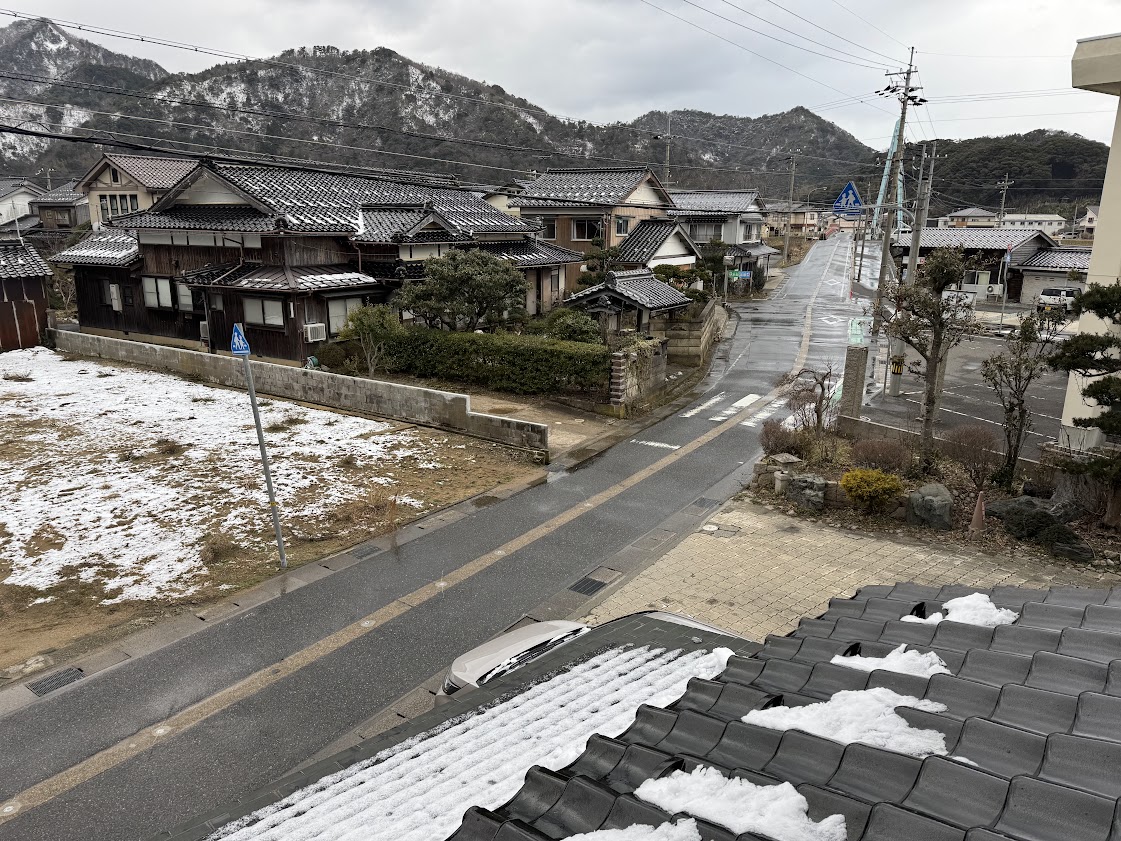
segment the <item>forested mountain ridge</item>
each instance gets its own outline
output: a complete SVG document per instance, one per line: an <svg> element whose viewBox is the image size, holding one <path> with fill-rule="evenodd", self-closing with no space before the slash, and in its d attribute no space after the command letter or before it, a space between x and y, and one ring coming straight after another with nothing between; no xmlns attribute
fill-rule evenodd
<svg viewBox="0 0 1121 841"><path fill-rule="evenodd" d="M787 196L790 152L797 152L796 198L829 203L847 180L855 180L867 199L878 185L877 153L838 126L802 107L752 118L690 110L652 111L631 121L607 126L560 118L502 88L410 60L389 49L342 51L332 48L294 49L267 60L223 63L194 74L169 74L157 64L107 51L47 21L20 21L0 30L0 86L5 96L30 102L0 109L0 122L67 134L106 136L200 154L229 155L249 153L331 164L419 169L455 174L465 184L501 184L547 167L649 165L662 177L668 123L671 185L700 188L756 188L769 197ZM1042 130L1024 135L939 142L935 207L998 203L994 185L1006 172L1019 183L1010 193L1010 207L1086 197L1074 187L1101 180L1109 147L1072 134ZM81 174L101 151L94 146L0 134L0 172L25 175L50 166L60 178Z"/></svg>

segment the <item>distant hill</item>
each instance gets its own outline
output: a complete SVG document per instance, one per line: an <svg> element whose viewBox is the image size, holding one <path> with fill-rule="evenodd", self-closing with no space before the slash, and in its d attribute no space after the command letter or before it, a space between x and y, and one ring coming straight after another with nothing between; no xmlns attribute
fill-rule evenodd
<svg viewBox="0 0 1121 841"><path fill-rule="evenodd" d="M0 31L0 95L42 104L0 106L0 122L69 133L105 132L140 143L173 141L180 150L221 155L247 152L343 165L422 169L455 174L465 183L502 184L526 172L550 167L597 166L649 163L661 177L668 115L672 184L697 188L758 188L764 196L783 197L788 192L789 149L798 151L796 197L829 202L850 178L866 193L878 186L879 170L865 165L876 160L876 152L833 123L802 107L753 118L690 110L652 111L630 122L605 127L559 118L502 88L410 60L389 49L342 51L326 48L288 50L272 60L223 63L194 74L169 74L156 63L111 52L46 21L18 21ZM1060 177L1102 177L1107 146L1060 132L1040 131L1021 136L942 142L937 172L939 192L960 197L958 204L993 204L993 184L1007 171L1016 181L1048 177L1047 190L1022 193L1042 202L1063 199ZM0 134L0 172L25 174L50 166L62 177L81 173L99 155L99 147Z"/></svg>

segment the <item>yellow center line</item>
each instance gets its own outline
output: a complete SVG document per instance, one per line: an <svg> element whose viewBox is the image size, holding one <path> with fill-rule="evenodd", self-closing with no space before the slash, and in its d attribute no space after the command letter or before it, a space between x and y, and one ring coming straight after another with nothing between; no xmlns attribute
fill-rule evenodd
<svg viewBox="0 0 1121 841"><path fill-rule="evenodd" d="M49 778L26 789L0 805L0 824L49 801L224 710L236 703L265 689L410 611L437 595L469 579L511 554L545 537L599 505L612 499L709 443L779 396L777 387L735 415L683 446L611 487L564 511L493 550L453 570L439 580L425 585L351 624L160 722L152 725ZM807 307L801 344L792 372L801 370L809 351L813 307L821 286L820 281Z"/></svg>

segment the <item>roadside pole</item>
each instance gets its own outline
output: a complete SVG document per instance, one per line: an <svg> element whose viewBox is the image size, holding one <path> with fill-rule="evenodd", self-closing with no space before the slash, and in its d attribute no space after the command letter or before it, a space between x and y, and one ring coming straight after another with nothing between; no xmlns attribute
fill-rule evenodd
<svg viewBox="0 0 1121 841"><path fill-rule="evenodd" d="M901 278L901 283L914 284L916 279L921 241L921 233L926 224L933 181L933 171L937 145L935 141L931 157L929 175L925 175L926 149L924 144L919 172L920 180L916 202L916 211L912 223L912 236L905 277ZM889 356L891 375L888 385L888 396L900 397L902 377L905 361L906 347L902 340L893 337L889 342Z"/></svg>
<svg viewBox="0 0 1121 841"><path fill-rule="evenodd" d="M789 251L790 233L793 209L793 205L796 163L796 159L793 155L789 158L791 166L790 170L789 197L784 236L783 261L785 265L789 265Z"/></svg>
<svg viewBox="0 0 1121 841"><path fill-rule="evenodd" d="M1007 300L1007 267L1010 262L1011 252L1011 246L1009 246L1001 262L999 276L1002 287L1002 303L1000 319L1000 327L1004 324L1005 311Z"/></svg>
<svg viewBox="0 0 1121 841"><path fill-rule="evenodd" d="M280 523L279 513L274 491L255 389L250 360L250 348L240 323L235 323L231 339L231 353L243 359L247 387L258 440L262 464L276 540L278 548L281 569L287 569L287 561Z"/></svg>

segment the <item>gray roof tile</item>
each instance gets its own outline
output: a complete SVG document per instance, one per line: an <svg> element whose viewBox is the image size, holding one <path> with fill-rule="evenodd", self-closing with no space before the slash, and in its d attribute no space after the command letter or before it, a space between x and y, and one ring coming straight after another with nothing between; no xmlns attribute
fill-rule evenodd
<svg viewBox="0 0 1121 841"><path fill-rule="evenodd" d="M527 239L505 242L482 242L472 245L471 248L478 248L510 261L522 268L584 262L584 254L544 241Z"/></svg>
<svg viewBox="0 0 1121 841"><path fill-rule="evenodd" d="M108 223L112 228L129 229L230 231L235 232L265 232L277 230L278 219L249 206L222 204L218 205L178 205L162 211L146 210L116 216Z"/></svg>
<svg viewBox="0 0 1121 841"><path fill-rule="evenodd" d="M70 181L33 199L30 203L37 206L43 204L78 204L87 197L77 189L77 181Z"/></svg>
<svg viewBox="0 0 1121 841"><path fill-rule="evenodd" d="M1014 248L1036 236L1047 237L1042 231L1032 230L967 228L925 228L920 231L920 248L937 248L948 247L952 248L1002 250L1010 246ZM907 235L899 239L900 243L909 248L912 236Z"/></svg>
<svg viewBox="0 0 1121 841"><path fill-rule="evenodd" d="M151 190L168 190L181 180L198 166L198 161L191 159L184 159L165 157L107 154L106 158L115 166L123 170L139 183Z"/></svg>
<svg viewBox="0 0 1121 841"><path fill-rule="evenodd" d="M1088 247L1060 247L1041 249L1019 265L1023 268L1045 269L1059 271L1068 271L1073 269L1084 272L1089 271L1091 253L1092 249Z"/></svg>
<svg viewBox="0 0 1121 841"><path fill-rule="evenodd" d="M93 265L121 267L130 265L140 259L139 247L136 239L128 234L111 230L92 232L76 244L50 257L49 260L54 263L76 265Z"/></svg>
<svg viewBox="0 0 1121 841"><path fill-rule="evenodd" d="M743 213L760 210L758 202L758 191L754 190L733 191L715 190L670 190L669 192L677 208L684 210L707 211L727 213Z"/></svg>
<svg viewBox="0 0 1121 841"><path fill-rule="evenodd" d="M692 302L690 298L671 286L655 278L650 269L636 269L625 271L608 272L608 281L585 289L569 297L565 303L587 304L596 301L600 298L619 299L633 305L654 311L660 311L688 306Z"/></svg>
<svg viewBox="0 0 1121 841"><path fill-rule="evenodd" d="M644 219L633 229L620 245L617 260L622 263L645 263L654 257L659 248L676 233L680 233L690 252L696 254L696 247L681 228L676 220Z"/></svg>
<svg viewBox="0 0 1121 841"><path fill-rule="evenodd" d="M650 173L648 169L643 167L624 168L582 168L549 170L525 186L525 195L513 197L510 201L511 206L552 206L556 204L583 203L611 206L622 203Z"/></svg>
<svg viewBox="0 0 1121 841"><path fill-rule="evenodd" d="M33 246L27 244L11 243L0 243L0 278L9 278L14 279L47 277L53 275L50 267L42 258Z"/></svg>
<svg viewBox="0 0 1121 841"><path fill-rule="evenodd" d="M240 266L216 267L195 273L189 279L192 285L271 292L314 292L374 285L379 282L377 278L367 273L353 270L346 266L333 265L289 267L288 271L282 266L244 264Z"/></svg>

